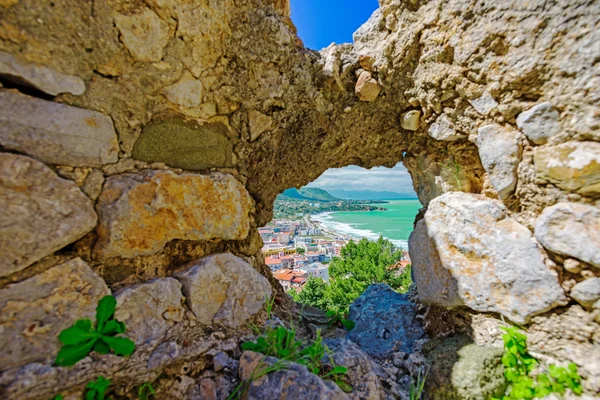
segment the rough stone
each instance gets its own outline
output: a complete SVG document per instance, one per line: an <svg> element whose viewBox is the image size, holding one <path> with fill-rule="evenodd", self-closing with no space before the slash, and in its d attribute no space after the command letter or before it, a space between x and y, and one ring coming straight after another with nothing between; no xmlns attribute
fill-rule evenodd
<svg viewBox="0 0 600 400"><path fill-rule="evenodd" d="M424 333L420 324L416 318L416 305L410 302L406 295L396 293L386 284L375 284L369 286L362 295L350 305L349 319L355 322L355 328L347 334L347 338L358 344L361 349L372 357L383 359L398 351L411 353L416 341L424 337Z"/></svg>
<svg viewBox="0 0 600 400"><path fill-rule="evenodd" d="M427 233L434 242L435 253L431 258L439 257L441 266L450 272L458 290L458 295L467 306L477 311L486 312L497 312L518 323L525 323L531 317L549 310L566 302L564 293L558 282L557 274L545 265L543 252L533 239L531 233L527 228L511 218L502 203L477 195L458 192L449 192L431 201L424 218L427 228ZM419 281L419 274L415 273L418 290L431 291L427 286L428 281ZM447 306L447 300L440 298L429 303ZM418 269L424 266L413 259L413 268ZM454 299L456 295L452 294L449 298Z"/></svg>
<svg viewBox="0 0 600 400"><path fill-rule="evenodd" d="M553 146L536 148L534 154L534 160L536 171L538 177L554 184L562 189L575 192L585 196L596 196L600 195L600 143L596 142L569 142Z"/></svg>
<svg viewBox="0 0 600 400"><path fill-rule="evenodd" d="M592 307L594 303L600 299L600 277L592 277L578 283L571 289L570 296L583 306L586 307Z"/></svg>
<svg viewBox="0 0 600 400"><path fill-rule="evenodd" d="M147 9L140 13L131 15L126 15L118 14L114 17L115 23L122 36L122 40L134 59L143 62L159 62L163 57L163 50L167 44L170 38L168 25L155 14L152 10Z"/></svg>
<svg viewBox="0 0 600 400"><path fill-rule="evenodd" d="M563 265L565 269L566 270L571 273L576 274L580 273L582 271L582 267L580 262L579 261L574 259L569 258L564 261Z"/></svg>
<svg viewBox="0 0 600 400"><path fill-rule="evenodd" d="M19 94L18 92L2 90L0 94L0 107L4 110L0 115L0 144L7 149L19 151L32 156L46 163L74 166L100 166L104 164L117 162L118 156L118 143L116 133L111 118L101 113L43 100Z"/></svg>
<svg viewBox="0 0 600 400"><path fill-rule="evenodd" d="M362 71L358 78L355 88L355 92L358 96L360 101L370 102L374 101L378 96L381 91L381 88L378 83L376 79L373 78L370 72L366 71Z"/></svg>
<svg viewBox="0 0 600 400"><path fill-rule="evenodd" d="M183 319L184 311L182 304L182 298L181 283L172 278L163 278L124 288L113 294L117 300L117 309L114 317L125 323L127 330L125 335L139 344L150 342L160 339L173 324Z"/></svg>
<svg viewBox="0 0 600 400"><path fill-rule="evenodd" d="M401 115L401 124L402 128L408 130L413 131L417 131L420 125L420 120L421 112L417 110L412 110L405 113Z"/></svg>
<svg viewBox="0 0 600 400"><path fill-rule="evenodd" d="M208 325L216 324L232 328L240 327L251 317L261 310L265 302L271 295L271 287L266 278L259 273L245 261L229 253L222 253L203 257L185 271L175 276L183 285L183 290L189 307L201 323Z"/></svg>
<svg viewBox="0 0 600 400"><path fill-rule="evenodd" d="M68 75L59 72L44 66L22 62L13 55L5 52L0 51L0 76L3 76L18 83L22 83L51 95L55 96L62 93L70 93L74 95L81 95L85 92L86 88L82 79L76 76Z"/></svg>
<svg viewBox="0 0 600 400"><path fill-rule="evenodd" d="M93 169L88 175L85 179L81 188L84 193L93 200L96 200L101 192L104 181L104 177L103 173L99 170Z"/></svg>
<svg viewBox="0 0 600 400"><path fill-rule="evenodd" d="M549 207L545 208L535 224L535 235L537 239L544 247L552 252L568 257L572 257L600 268L600 210L596 207L583 204L562 202Z"/></svg>
<svg viewBox="0 0 600 400"><path fill-rule="evenodd" d="M201 82L195 78L186 70L178 82L164 88L164 96L171 102L178 105L189 108L198 106L202 101L203 87Z"/></svg>
<svg viewBox="0 0 600 400"><path fill-rule="evenodd" d="M452 121L445 114L441 114L436 120L429 128L428 132L429 136L437 140L444 141L453 141L467 137L463 133L457 132Z"/></svg>
<svg viewBox="0 0 600 400"><path fill-rule="evenodd" d="M269 373L257 379L250 379L257 369L266 368L278 362L276 358L249 351L245 351L240 359L239 374L240 379L249 381L247 396L248 400L268 399L279 400L295 398L301 393L304 400L319 400L323 399L340 400L349 398L334 382L322 379L308 371L306 367L289 361L284 368Z"/></svg>
<svg viewBox="0 0 600 400"><path fill-rule="evenodd" d="M251 141L255 141L261 134L273 128L273 120L271 116L267 115L255 110L250 110L248 113L250 133L251 137Z"/></svg>
<svg viewBox="0 0 600 400"><path fill-rule="evenodd" d="M228 130L227 126L221 122L207 123L201 125L183 122L178 120L167 120L145 126L143 131L133 148L133 158L150 163L157 162L163 162L173 167L189 170L200 170L218 167L231 167L235 166L233 159L233 146L227 138Z"/></svg>
<svg viewBox="0 0 600 400"><path fill-rule="evenodd" d="M466 336L460 335L448 338L434 340L425 346L425 353L431 367L426 383L425 390L431 400L487 400L491 398L501 398L505 391L507 384L504 375L504 370L501 360L503 352L502 348L485 347L475 344Z"/></svg>
<svg viewBox="0 0 600 400"><path fill-rule="evenodd" d="M516 120L517 125L526 136L531 141L535 144L540 145L544 144L552 137L560 132L561 128L558 121L559 117L558 111L548 102L544 102L534 106L526 111L519 114Z"/></svg>
<svg viewBox="0 0 600 400"><path fill-rule="evenodd" d="M24 156L0 152L0 219L1 223L0 236L0 276L6 276L21 270L44 257L82 237L96 226L97 217L90 199L82 193L75 183L60 178L50 169L40 162Z"/></svg>
<svg viewBox="0 0 600 400"><path fill-rule="evenodd" d="M428 232L425 220L422 219L417 222L413 231L409 237L408 244L413 268L412 269L413 278L418 287L418 297L421 302L427 304L437 304L447 307L463 306L464 303L459 294L458 285L457 281L453 276L451 272L443 266L436 248L436 244Z"/></svg>
<svg viewBox="0 0 600 400"><path fill-rule="evenodd" d="M178 175L168 170L145 170L137 174L125 174L109 177L106 181L97 203L97 208L100 220L98 231L98 239L94 250L96 255L101 258L120 257L129 258L141 255L149 255L157 253L172 239L196 240L218 239L229 240L240 240L247 237L249 229L249 215L252 205L251 197L241 183L231 176L220 173L213 173L209 175L187 174Z"/></svg>
<svg viewBox="0 0 600 400"><path fill-rule="evenodd" d="M231 360L227 353L223 352L218 352L213 358L213 366L215 371L217 372L221 371L227 367L228 367Z"/></svg>
<svg viewBox="0 0 600 400"><path fill-rule="evenodd" d="M352 392L347 394L351 398L356 400L369 399L383 399L387 397L381 381L386 381L391 378L385 370L376 363L352 341L345 339L324 340L331 353L331 357L336 365L342 365L348 369L346 376L353 389ZM322 361L325 363L330 363L329 356Z"/></svg>
<svg viewBox="0 0 600 400"><path fill-rule="evenodd" d="M0 290L0 344L3 350L3 360L0 370L4 370L34 362L47 362L58 353L60 343L56 338L59 333L73 324L75 320L85 318L94 319L97 303L103 296L111 294L104 281L94 273L86 263L77 258L52 268L38 275Z"/></svg>
<svg viewBox="0 0 600 400"><path fill-rule="evenodd" d="M521 158L521 148L518 138L518 132L503 127L497 124L490 124L479 128L477 142L480 158L492 184L493 184L501 199L506 199L515 189L517 181L517 168Z"/></svg>
<svg viewBox="0 0 600 400"><path fill-rule="evenodd" d="M469 102L478 113L482 115L488 115L492 110L498 106L498 102L492 97L490 93L486 91L479 97L474 99L470 99Z"/></svg>

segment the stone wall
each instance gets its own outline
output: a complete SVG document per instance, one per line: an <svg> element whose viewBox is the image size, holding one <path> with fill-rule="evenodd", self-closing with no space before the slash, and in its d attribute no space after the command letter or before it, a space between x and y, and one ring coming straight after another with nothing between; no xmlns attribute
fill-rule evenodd
<svg viewBox="0 0 600 400"><path fill-rule="evenodd" d="M179 396L218 351L234 352L247 320L257 318L273 281L260 253L261 241L255 229L271 220L274 197L288 187L305 185L329 168L354 164L366 167L406 164L425 212L421 214L409 244L420 298L425 304L467 308L474 316L474 333L489 328L480 341L498 339L498 315L532 328L534 349L550 358L578 363L588 394L600 391L600 259L600 63L600 5L587 0L526 2L382 0L380 9L354 34L354 45L332 45L318 52L306 49L296 35L287 0L92 0L5 0L0 2L0 197L4 206L0 210L0 340L7 351L0 377L2 398L46 398L59 392L77 390L101 373L128 388L163 374L180 377ZM139 347L131 358L91 356L70 370L51 365L59 345L55 335L76 319L92 316L97 299L111 292L118 298L121 316Z"/></svg>

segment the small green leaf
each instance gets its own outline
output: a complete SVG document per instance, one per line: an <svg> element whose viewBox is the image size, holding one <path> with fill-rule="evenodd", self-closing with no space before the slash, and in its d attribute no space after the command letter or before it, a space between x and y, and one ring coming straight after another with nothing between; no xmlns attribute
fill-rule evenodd
<svg viewBox="0 0 600 400"><path fill-rule="evenodd" d="M95 351L99 353L100 354L106 354L110 353L110 348L104 341L100 340L98 340L95 345L93 349Z"/></svg>
<svg viewBox="0 0 600 400"><path fill-rule="evenodd" d="M98 339L93 339L93 340L75 345L67 345L62 347L58 353L55 361L56 365L61 366L71 366L75 364L79 361L87 356L94 346L97 340Z"/></svg>
<svg viewBox="0 0 600 400"><path fill-rule="evenodd" d="M74 326L86 332L92 332L93 330L93 325L91 320L89 319L79 319L81 320L77 320L74 324Z"/></svg>
<svg viewBox="0 0 600 400"><path fill-rule="evenodd" d="M352 392L353 389L352 386L347 383L343 381L338 381L334 382L345 392L348 393Z"/></svg>
<svg viewBox="0 0 600 400"><path fill-rule="evenodd" d="M345 374L349 371L348 370L346 367L337 365L339 366L335 366L330 372L330 374Z"/></svg>
<svg viewBox="0 0 600 400"><path fill-rule="evenodd" d="M122 356L128 356L132 354L135 350L135 343L129 339L121 337L112 337L104 336L100 338L112 349L115 354Z"/></svg>
<svg viewBox="0 0 600 400"><path fill-rule="evenodd" d="M64 330L59 334L58 339L65 345L77 345L96 338L98 336L96 332L88 332L76 326L73 326Z"/></svg>
<svg viewBox="0 0 600 400"><path fill-rule="evenodd" d="M120 334L125 332L125 325L121 322L114 319L112 319L107 322L102 330L102 333L106 335L111 334Z"/></svg>
<svg viewBox="0 0 600 400"><path fill-rule="evenodd" d="M102 332L105 324L114 314L116 309L116 300L113 296L109 295L102 298L99 302L96 311L96 330Z"/></svg>

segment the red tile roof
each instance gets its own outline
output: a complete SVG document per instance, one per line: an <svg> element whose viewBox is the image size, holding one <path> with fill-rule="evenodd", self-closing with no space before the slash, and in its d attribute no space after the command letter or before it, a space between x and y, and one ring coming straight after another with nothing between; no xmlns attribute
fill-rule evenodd
<svg viewBox="0 0 600 400"><path fill-rule="evenodd" d="M267 257L265 260L265 264L268 265L275 265L280 264L282 263L280 259L272 257Z"/></svg>

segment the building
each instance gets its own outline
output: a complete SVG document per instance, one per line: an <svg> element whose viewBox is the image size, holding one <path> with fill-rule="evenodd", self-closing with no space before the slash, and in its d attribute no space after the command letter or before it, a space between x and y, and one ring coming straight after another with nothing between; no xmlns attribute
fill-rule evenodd
<svg viewBox="0 0 600 400"><path fill-rule="evenodd" d="M292 246L285 246L280 244L266 243L265 244L262 249L262 253L266 256L271 256L275 255L278 256L283 253L283 255L291 255L296 253L296 248Z"/></svg>
<svg viewBox="0 0 600 400"><path fill-rule="evenodd" d="M292 288L297 288L304 284L306 280L306 273L301 271L286 269L282 269L282 270L274 272L273 275L278 281L281 285L285 291L286 291Z"/></svg>
<svg viewBox="0 0 600 400"><path fill-rule="evenodd" d="M329 280L328 270L328 266L325 265L319 262L315 262L317 263L312 263L307 265L299 270L306 274L308 278L309 277L320 278L325 281Z"/></svg>
<svg viewBox="0 0 600 400"><path fill-rule="evenodd" d="M325 261L325 254L319 251L307 251L305 254L309 263L313 263L318 262Z"/></svg>
<svg viewBox="0 0 600 400"><path fill-rule="evenodd" d="M284 231L286 232L280 232L276 233L277 242L281 244L288 245L291 239L290 232L288 231Z"/></svg>
<svg viewBox="0 0 600 400"><path fill-rule="evenodd" d="M273 257L268 257L265 259L265 263L271 270L272 271L277 271L283 268L283 263L281 259Z"/></svg>
<svg viewBox="0 0 600 400"><path fill-rule="evenodd" d="M296 248L302 248L306 249L312 242L312 238L310 237L298 236L294 238L294 244Z"/></svg>

